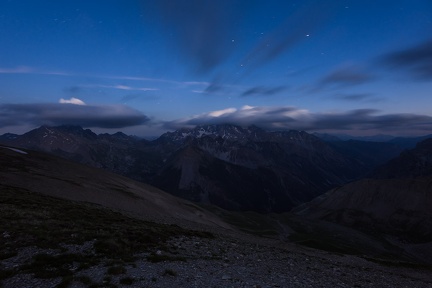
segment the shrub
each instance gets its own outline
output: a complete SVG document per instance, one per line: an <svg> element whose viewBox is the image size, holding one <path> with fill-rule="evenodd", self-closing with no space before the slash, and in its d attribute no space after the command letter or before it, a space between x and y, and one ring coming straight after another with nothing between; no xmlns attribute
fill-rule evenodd
<svg viewBox="0 0 432 288"><path fill-rule="evenodd" d="M164 277L166 275L173 276L177 276L177 272L171 269L165 269L164 274L163 272Z"/></svg>
<svg viewBox="0 0 432 288"><path fill-rule="evenodd" d="M134 280L132 277L123 277L125 278L121 278L119 282L121 284L125 285L129 285L133 284Z"/></svg>
<svg viewBox="0 0 432 288"><path fill-rule="evenodd" d="M125 274L126 272L126 268L122 266L113 266L108 268L107 273L113 275Z"/></svg>

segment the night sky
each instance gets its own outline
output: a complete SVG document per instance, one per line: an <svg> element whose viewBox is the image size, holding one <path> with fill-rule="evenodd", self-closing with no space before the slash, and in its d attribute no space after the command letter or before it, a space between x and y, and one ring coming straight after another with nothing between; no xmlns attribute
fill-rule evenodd
<svg viewBox="0 0 432 288"><path fill-rule="evenodd" d="M40 125L74 124L100 132L123 132L140 136L156 136L168 130L205 124L229 123L243 125L255 125L273 130L290 129L358 135L388 134L393 135L422 135L432 133L432 0L335 0L319 1L297 0L267 1L201 0L156 1L116 0L93 1L1 0L0 5L0 134L10 132L21 134Z"/></svg>

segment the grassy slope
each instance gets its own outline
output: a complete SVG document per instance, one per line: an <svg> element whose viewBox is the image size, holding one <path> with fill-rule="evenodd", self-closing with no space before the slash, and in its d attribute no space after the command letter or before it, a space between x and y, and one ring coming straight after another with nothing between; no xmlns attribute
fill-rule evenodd
<svg viewBox="0 0 432 288"><path fill-rule="evenodd" d="M4 269L0 264L0 280L22 273L34 273L35 277L42 278L49 278L62 277L65 284L74 276L70 268L72 264L78 265L78 271L98 264L102 261L114 264L133 261L137 253L171 249L166 241L179 236L213 237L211 233L183 229L175 225L167 225L138 220L93 204L74 202L55 198L12 187L0 186L0 225L3 233L0 237L0 260L8 259L15 256L24 249L31 247L57 250L55 254L43 253L33 255L31 262L19 266L12 269ZM91 242L90 250L83 253L72 253L63 247L68 244L83 245ZM153 254L149 254L149 261L158 261L157 257Z"/></svg>

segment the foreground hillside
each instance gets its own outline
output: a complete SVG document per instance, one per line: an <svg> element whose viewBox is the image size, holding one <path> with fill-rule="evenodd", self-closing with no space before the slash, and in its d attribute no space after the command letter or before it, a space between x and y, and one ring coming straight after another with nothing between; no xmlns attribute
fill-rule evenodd
<svg viewBox="0 0 432 288"><path fill-rule="evenodd" d="M169 205L171 196L165 197L161 190L152 195L163 194L157 199L169 202L163 218L157 209L149 209L156 201L150 205L136 196L125 207L139 202L133 211L116 207L108 201L99 206L94 198L103 200L106 195L125 201L125 188L110 191L112 184L120 179L109 173L78 165L78 171L63 160L30 151L0 148L2 162L0 172L0 221L1 225L0 246L0 287L213 287L432 287L431 271L428 267L406 263L384 261L385 265L361 258L309 249L271 239L255 237L238 232L209 212L194 206L188 212L199 210L201 214L179 219L179 225L163 224L171 219L173 206ZM88 186L92 180L81 180L83 173L95 180L95 186ZM92 192L90 199L76 199L77 195L85 195ZM139 211L138 205L148 213L131 213ZM55 186L39 186L45 181ZM179 200L175 205L183 205L187 203ZM46 195L47 188L55 197ZM122 182L129 187L134 182ZM176 210L186 214L189 210ZM203 222L201 218L214 220ZM49 168L57 167L57 172Z"/></svg>
<svg viewBox="0 0 432 288"><path fill-rule="evenodd" d="M188 201L177 198L156 188L101 169L97 169L43 153L32 151L12 150L0 146L0 175L2 184L43 194L75 201L83 201L100 205L109 208L126 212L136 217L161 219L166 221L184 223L191 222L211 226L230 228L217 217Z"/></svg>

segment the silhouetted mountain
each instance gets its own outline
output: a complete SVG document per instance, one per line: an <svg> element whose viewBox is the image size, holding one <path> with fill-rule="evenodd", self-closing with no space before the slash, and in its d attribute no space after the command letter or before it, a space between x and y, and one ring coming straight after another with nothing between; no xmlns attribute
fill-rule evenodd
<svg viewBox="0 0 432 288"><path fill-rule="evenodd" d="M394 144L398 146L402 149L411 149L415 147L417 143L429 138L432 138L432 135L419 136L415 137L397 137L389 135L380 134L371 136L353 136L345 134L338 134L316 133L316 132L312 134L327 142L348 141L352 140L366 142L364 141L371 142L382 142Z"/></svg>
<svg viewBox="0 0 432 288"><path fill-rule="evenodd" d="M400 156L379 167L372 175L374 178L360 180L332 190L308 203L296 208L295 213L314 219L326 220L372 233L383 235L392 235L394 242L400 245L404 244L408 250L417 249L416 254L423 254L428 257L432 257L432 143L431 139L418 143L415 149L403 152Z"/></svg>
<svg viewBox="0 0 432 288"><path fill-rule="evenodd" d="M407 149L411 149L415 147L417 143L427 139L432 138L432 135L424 135L426 136L416 137L397 137L387 142L393 143L403 148Z"/></svg>
<svg viewBox="0 0 432 288"><path fill-rule="evenodd" d="M97 135L88 129L85 130L78 126L65 126L51 127L43 126L26 133L14 139L1 142L19 147L46 152L85 164L105 169L140 180L142 180L144 175L148 172L145 168L152 165L141 166L140 159L144 157L148 141L135 138L121 133L117 133L112 135L106 134ZM137 169L141 170L139 177L132 177L135 175L129 175L131 171Z"/></svg>
<svg viewBox="0 0 432 288"><path fill-rule="evenodd" d="M377 168L371 176L374 178L388 179L395 178L413 178L415 177L432 175L432 138L418 143L415 148L411 150L407 150L401 153L400 156Z"/></svg>
<svg viewBox="0 0 432 288"><path fill-rule="evenodd" d="M317 137L326 142L330 142L343 141L343 140L336 136L326 133L319 133L315 132L311 135L313 135Z"/></svg>
<svg viewBox="0 0 432 288"><path fill-rule="evenodd" d="M346 134L337 134L317 133L313 133L318 137L319 137L324 140L327 140L324 138L332 139L330 138L335 137L338 139L342 141L353 140L361 141L382 142L387 142L395 138L395 136L387 135L383 134L379 134L368 136L354 136Z"/></svg>
<svg viewBox="0 0 432 288"><path fill-rule="evenodd" d="M392 143L351 140L345 141L335 141L328 143L330 146L340 153L348 157L355 159L360 162L364 169L365 174L361 176L363 176L369 171L393 158L397 157L404 149L397 145Z"/></svg>
<svg viewBox="0 0 432 288"><path fill-rule="evenodd" d="M236 210L251 210L263 212L277 212L286 211L317 196L334 187L339 186L365 175L373 168L399 152L390 144L377 143L337 142L331 145L304 131L289 131L269 132L254 126L245 128L228 124L199 126L193 129L184 129L166 133L154 141L148 141L121 133L97 135L90 130L75 126L41 127L16 138L1 141L10 145L47 152L85 164L106 169L134 179L152 184L178 196L203 203L216 204L224 208Z"/></svg>
<svg viewBox="0 0 432 288"><path fill-rule="evenodd" d="M0 141L3 141L1 140L5 141L12 140L18 137L19 137L19 135L11 133L6 133L2 135L0 135Z"/></svg>

